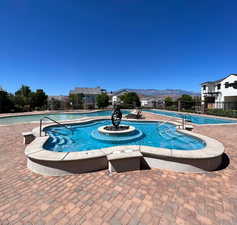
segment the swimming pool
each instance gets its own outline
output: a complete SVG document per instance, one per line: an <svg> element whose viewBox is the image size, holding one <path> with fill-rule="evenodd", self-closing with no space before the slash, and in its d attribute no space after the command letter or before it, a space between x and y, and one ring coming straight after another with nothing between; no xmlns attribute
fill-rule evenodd
<svg viewBox="0 0 237 225"><path fill-rule="evenodd" d="M110 120L103 120L101 121L91 122L86 124L70 125L70 128L74 131L72 132L64 127L54 126L47 127L43 130L50 135L50 137L45 144L44 147L47 150L59 152L70 152L85 151L97 149L101 149L109 147L127 145L137 145L148 146L179 150L194 150L201 149L205 147L205 143L201 140L181 133L176 131L176 126L170 123L162 124L162 126L160 122L135 122L123 121L122 124L125 125L133 126L138 130L134 134L136 139L126 139L128 140L121 139L121 137L115 137L114 141L110 139L109 141L105 139L100 141L93 133L98 130L99 127L112 124ZM143 135L140 135L141 131Z"/></svg>
<svg viewBox="0 0 237 225"><path fill-rule="evenodd" d="M88 113L58 113L30 115L17 116L13 116L5 117L0 118L0 125L6 125L10 124L23 123L39 121L42 118L46 116L51 118L57 121L71 120L75 120L80 118L83 117L103 116L110 116L112 112L111 110L108 110L104 111L100 111ZM123 114L127 114L130 112L127 110L121 110Z"/></svg>
<svg viewBox="0 0 237 225"><path fill-rule="evenodd" d="M63 123L67 128L56 125L45 125L44 129L43 136L39 135L39 127L36 127L31 131L35 138L25 149L25 154L27 158L27 167L32 171L39 174L51 176L60 176L69 175L108 169L108 165L114 165L118 163L125 172L133 168L136 163L136 169L143 169L156 168L187 172L197 172L212 171L218 169L222 163L224 150L223 144L214 139L185 130L180 130L176 131L176 124L170 122L165 124L160 121L147 121L143 120L137 121L122 120L122 124L129 128L125 130L119 130L114 133L110 130L104 130L106 126L111 125L111 121L103 118L94 118L92 117L85 120L68 122ZM102 139L92 132L101 131L104 135ZM47 132L49 135L44 136ZM108 134L109 138L105 138Z"/></svg>
<svg viewBox="0 0 237 225"><path fill-rule="evenodd" d="M202 116L199 116L190 114L186 114L186 119L193 123L198 124L222 124L237 123L237 120L222 119L218 118ZM145 110L143 111L155 113L156 114L168 116L180 118L183 118L184 114L180 113L167 111L159 110Z"/></svg>

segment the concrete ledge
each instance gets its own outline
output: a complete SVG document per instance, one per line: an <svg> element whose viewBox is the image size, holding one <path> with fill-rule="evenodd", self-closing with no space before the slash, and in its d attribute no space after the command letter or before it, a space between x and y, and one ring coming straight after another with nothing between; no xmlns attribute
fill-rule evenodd
<svg viewBox="0 0 237 225"><path fill-rule="evenodd" d="M194 127L191 125L185 125L185 129L191 131L192 131Z"/></svg>
<svg viewBox="0 0 237 225"><path fill-rule="evenodd" d="M141 166L141 157L134 157L132 158L126 158L120 159L109 161L109 169L110 175L113 172L119 172L117 173L129 171L140 170Z"/></svg>
<svg viewBox="0 0 237 225"><path fill-rule="evenodd" d="M136 170L140 170L140 166L142 155L139 151L133 150L135 151L129 150L125 150L123 151L115 151L111 154L107 155L108 164L109 166L109 170L110 174L115 171L116 172L122 172Z"/></svg>
<svg viewBox="0 0 237 225"><path fill-rule="evenodd" d="M66 161L79 160L90 159L104 157L106 156L106 154L100 150L92 150L90 151L74 152L68 152L66 156L65 156L63 160Z"/></svg>
<svg viewBox="0 0 237 225"><path fill-rule="evenodd" d="M110 161L122 159L137 158L142 157L142 154L138 151L129 151L129 152L125 150L126 151L120 152L122 151L116 151L111 154L107 155L108 162L109 161Z"/></svg>
<svg viewBox="0 0 237 225"><path fill-rule="evenodd" d="M22 133L23 137L23 144L25 144L26 145L31 143L35 138L35 137L32 132L24 132Z"/></svg>
<svg viewBox="0 0 237 225"><path fill-rule="evenodd" d="M113 131L107 130L104 128L108 126L106 125L104 126L102 126L98 128L98 130L100 133L109 134L125 134L130 133L136 130L136 128L132 126L129 126L129 128L125 130L123 130Z"/></svg>

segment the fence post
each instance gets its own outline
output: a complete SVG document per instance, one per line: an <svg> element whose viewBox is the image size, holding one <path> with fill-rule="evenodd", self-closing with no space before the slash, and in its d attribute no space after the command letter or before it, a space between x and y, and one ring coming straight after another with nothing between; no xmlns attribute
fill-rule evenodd
<svg viewBox="0 0 237 225"><path fill-rule="evenodd" d="M178 111L181 111L181 101L179 99L178 104Z"/></svg>

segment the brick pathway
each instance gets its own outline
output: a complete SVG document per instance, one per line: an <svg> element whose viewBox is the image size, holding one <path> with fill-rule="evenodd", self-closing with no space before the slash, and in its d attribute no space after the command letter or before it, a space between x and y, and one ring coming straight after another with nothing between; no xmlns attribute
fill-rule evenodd
<svg viewBox="0 0 237 225"><path fill-rule="evenodd" d="M153 170L126 172L109 177L106 171L61 177L47 177L35 174L27 169L22 141L21 132L31 130L35 125L31 124L0 127L0 224L32 224L36 225L51 224L85 224L101 225L99 224L124 225L176 225L237 225L237 219L237 125L213 126L196 126L194 131L215 138L224 143L226 152L230 158L230 163L229 167L221 171L203 174L189 174L155 169ZM153 115L149 118L163 118L157 115Z"/></svg>

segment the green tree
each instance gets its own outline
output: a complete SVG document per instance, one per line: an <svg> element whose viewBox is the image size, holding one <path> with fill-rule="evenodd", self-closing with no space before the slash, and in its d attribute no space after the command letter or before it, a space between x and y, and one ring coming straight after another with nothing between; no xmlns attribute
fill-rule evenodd
<svg viewBox="0 0 237 225"><path fill-rule="evenodd" d="M31 109L31 105L32 92L29 86L22 85L20 89L15 92L15 106L18 112L19 111L30 111Z"/></svg>
<svg viewBox="0 0 237 225"><path fill-rule="evenodd" d="M177 100L185 102L193 102L193 100L192 96L185 94L184 94Z"/></svg>
<svg viewBox="0 0 237 225"><path fill-rule="evenodd" d="M125 93L121 96L120 97L120 98L122 102L122 106L125 108L129 108L140 107L141 103L140 102L139 96L134 92L127 92L129 93Z"/></svg>
<svg viewBox="0 0 237 225"><path fill-rule="evenodd" d="M164 100L165 102L165 106L168 107L172 106L173 104L173 99L172 98L168 96L168 98L167 96Z"/></svg>
<svg viewBox="0 0 237 225"><path fill-rule="evenodd" d="M49 109L52 110L57 110L61 108L61 101L54 98L52 98L51 100L50 98L48 105L49 103Z"/></svg>
<svg viewBox="0 0 237 225"><path fill-rule="evenodd" d="M27 97L30 97L31 93L32 93L30 87L28 86L22 85L20 89L15 92L15 95Z"/></svg>
<svg viewBox="0 0 237 225"><path fill-rule="evenodd" d="M0 89L0 112L4 112L23 111L29 111L33 109L45 109L47 105L47 96L42 89L39 89L35 91L37 92L32 92L29 86L22 85L20 89L15 92L15 95L11 94L8 93L1 88Z"/></svg>
<svg viewBox="0 0 237 225"><path fill-rule="evenodd" d="M192 108L194 104L194 100L193 100L192 96L185 94L184 94L177 100L180 101L181 105L181 107L184 111L186 109L190 109Z"/></svg>
<svg viewBox="0 0 237 225"><path fill-rule="evenodd" d="M104 108L108 106L109 104L109 96L105 93L101 93L101 94L96 96L96 103L99 109L100 108Z"/></svg>
<svg viewBox="0 0 237 225"><path fill-rule="evenodd" d="M82 109L83 107L83 102L84 94L80 93L81 94L70 94L69 96L69 100L73 109Z"/></svg>
<svg viewBox="0 0 237 225"><path fill-rule="evenodd" d="M47 105L47 101L48 97L42 89L37 89L36 92L31 93L30 98L30 105L32 109L45 109Z"/></svg>
<svg viewBox="0 0 237 225"><path fill-rule="evenodd" d="M11 111L12 109L13 111L14 105L14 104L10 95L5 91L1 89L0 92L0 113L6 113Z"/></svg>

